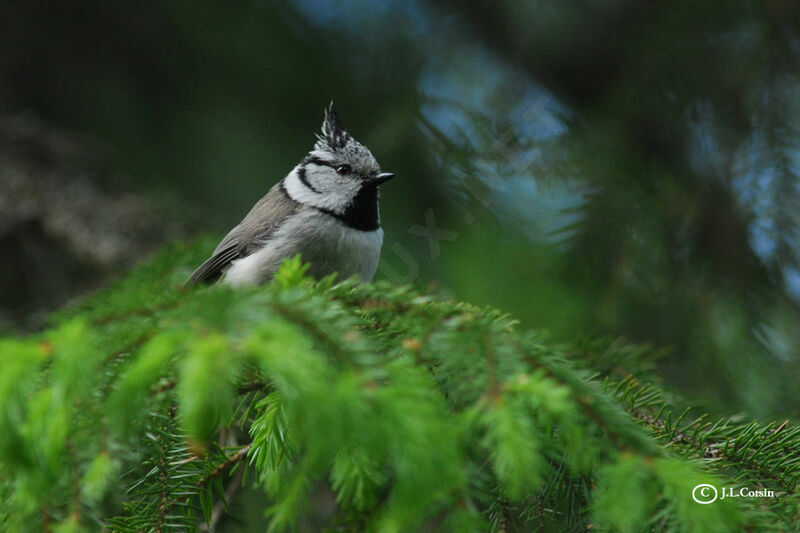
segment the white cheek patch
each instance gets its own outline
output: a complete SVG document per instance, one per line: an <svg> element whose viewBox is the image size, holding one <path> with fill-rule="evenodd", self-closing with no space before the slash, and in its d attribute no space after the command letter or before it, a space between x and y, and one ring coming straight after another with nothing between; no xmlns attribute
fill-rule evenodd
<svg viewBox="0 0 800 533"><path fill-rule="evenodd" d="M314 179L314 175L321 167L312 163L308 163L306 170L305 178L315 190L306 185L300 178L297 166L284 180L284 186L289 196L297 202L341 215L358 192L360 184L354 180L340 179L337 175L331 180L324 180Z"/></svg>
<svg viewBox="0 0 800 533"><path fill-rule="evenodd" d="M307 205L313 205L316 198L320 195L309 188L300 180L298 173L298 167L295 167L289 175L284 178L284 186L288 195L295 201Z"/></svg>

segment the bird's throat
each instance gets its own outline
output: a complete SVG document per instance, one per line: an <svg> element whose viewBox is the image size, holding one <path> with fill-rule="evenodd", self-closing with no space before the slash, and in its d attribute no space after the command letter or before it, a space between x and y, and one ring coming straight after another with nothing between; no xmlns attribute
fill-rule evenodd
<svg viewBox="0 0 800 533"><path fill-rule="evenodd" d="M380 227L379 206L379 190L377 185L368 185L361 188L352 201L345 209L343 213L334 215L342 221L348 227L362 231L374 231Z"/></svg>

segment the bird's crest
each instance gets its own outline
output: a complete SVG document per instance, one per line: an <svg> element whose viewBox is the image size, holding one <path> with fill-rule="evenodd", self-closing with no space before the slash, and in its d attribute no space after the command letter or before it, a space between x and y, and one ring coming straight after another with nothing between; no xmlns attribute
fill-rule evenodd
<svg viewBox="0 0 800 533"><path fill-rule="evenodd" d="M322 144L327 145L330 151L337 151L343 149L351 137L340 125L334 106L333 100L325 110L325 115L322 127L322 136L318 136L319 140L317 144L317 149L324 149L326 146L319 146Z"/></svg>

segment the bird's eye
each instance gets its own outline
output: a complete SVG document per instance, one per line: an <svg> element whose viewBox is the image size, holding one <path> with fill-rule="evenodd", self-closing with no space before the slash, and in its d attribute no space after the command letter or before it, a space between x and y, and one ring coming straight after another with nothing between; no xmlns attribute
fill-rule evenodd
<svg viewBox="0 0 800 533"><path fill-rule="evenodd" d="M344 164L339 166L335 169L337 173L342 175L347 174L349 174L352 170L350 165Z"/></svg>

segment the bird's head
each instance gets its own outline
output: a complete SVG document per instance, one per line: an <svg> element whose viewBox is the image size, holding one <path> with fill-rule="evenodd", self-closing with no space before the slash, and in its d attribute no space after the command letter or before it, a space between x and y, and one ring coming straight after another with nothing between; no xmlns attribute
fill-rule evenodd
<svg viewBox="0 0 800 533"><path fill-rule="evenodd" d="M377 189L379 185L392 178L394 174L381 171L378 163L368 148L357 141L341 126L332 102L325 111L321 134L310 152L295 168L287 179L287 188L289 193L296 201L341 215L365 196L374 197L377 201Z"/></svg>

